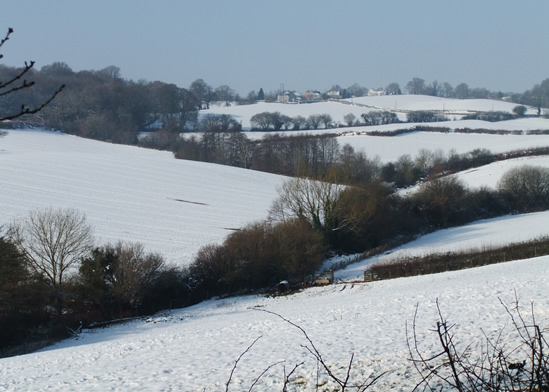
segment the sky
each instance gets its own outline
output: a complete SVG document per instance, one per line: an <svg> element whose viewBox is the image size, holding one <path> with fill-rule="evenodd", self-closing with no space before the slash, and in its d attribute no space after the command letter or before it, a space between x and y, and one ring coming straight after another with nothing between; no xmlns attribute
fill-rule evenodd
<svg viewBox="0 0 549 392"><path fill-rule="evenodd" d="M0 15L0 33L11 27L16 31L0 51L4 56L0 63L17 67L29 60L35 60L37 69L54 62L65 62L75 71L100 69L112 65L120 67L122 77L133 80L161 81L187 87L199 77L213 87L227 85L243 96L254 90L275 91L281 88L300 91L314 89L326 91L336 84L346 88L354 83L373 88L384 87L395 81L403 88L414 77L456 85L463 82L472 87L483 87L493 91L523 92L549 77L549 24L545 21L549 13L549 0L414 0L347 0L343 1L313 0L232 0L191 1L187 0L98 0L90 1L56 0L49 1L37 0L3 2Z"/></svg>

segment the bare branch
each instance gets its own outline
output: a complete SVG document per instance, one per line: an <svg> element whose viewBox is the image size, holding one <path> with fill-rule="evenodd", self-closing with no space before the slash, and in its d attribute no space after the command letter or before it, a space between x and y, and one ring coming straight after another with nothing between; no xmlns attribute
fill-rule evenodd
<svg viewBox="0 0 549 392"><path fill-rule="evenodd" d="M54 92L52 96L46 101L37 107L36 107L32 109L28 107L23 104L19 112L13 115L11 115L0 118L0 121L9 120L11 120L22 116L28 114L35 114L42 110L45 107L64 89L65 85L64 84L60 86L58 90Z"/></svg>
<svg viewBox="0 0 549 392"><path fill-rule="evenodd" d="M262 336L259 336L252 342L244 352L242 352L235 362L235 363L232 369L228 380L226 384L226 388L225 391L228 392L229 390L229 385L232 379L232 377L236 369L238 364L241 359L255 344L258 340L262 338Z"/></svg>
<svg viewBox="0 0 549 392"><path fill-rule="evenodd" d="M14 32L13 28L9 27L11 28L8 28L8 31L5 36L0 42L0 49L4 44L5 42L9 40L10 35ZM0 53L0 58L2 58L2 56Z"/></svg>
<svg viewBox="0 0 549 392"><path fill-rule="evenodd" d="M265 369L263 371L254 381L250 387L248 391L249 392L251 392L253 388L257 383L263 376L265 373L273 367L286 361L282 360L272 364Z"/></svg>
<svg viewBox="0 0 549 392"><path fill-rule="evenodd" d="M318 362L331 379L337 383L341 387L341 391L344 392L348 386L360 391L364 391L374 384L380 378L388 372L384 372L376 377L369 376L363 384L359 385L349 385L351 372L354 358L354 353L352 353L347 370L345 379L341 379L333 373L312 340L303 328L279 314L265 309L251 308L252 309L274 315L278 317L287 323L296 328L300 331L308 342L308 345L302 345Z"/></svg>
<svg viewBox="0 0 549 392"><path fill-rule="evenodd" d="M35 64L35 61L24 62L24 67L14 76L5 82L0 82L0 91L0 97L6 96L15 92L30 88L36 83L33 81L28 81L24 78L33 68ZM32 108L23 103L20 107L19 111L13 114L0 117L0 121L11 120L18 118L22 116L35 114L42 110L46 106L64 89L65 85L61 85L46 101L36 107ZM9 27L7 34L0 42L0 48L10 39L10 35L13 33L13 29ZM0 53L0 59L3 57ZM16 84L22 81L20 84Z"/></svg>

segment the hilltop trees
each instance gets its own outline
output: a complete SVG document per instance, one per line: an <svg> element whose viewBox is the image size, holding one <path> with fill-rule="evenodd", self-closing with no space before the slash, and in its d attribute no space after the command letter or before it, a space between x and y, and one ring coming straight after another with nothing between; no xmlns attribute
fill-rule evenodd
<svg viewBox="0 0 549 392"><path fill-rule="evenodd" d="M409 94L420 95L420 94L424 94L426 90L425 80L417 77L414 77L412 80L407 83L406 88Z"/></svg>
<svg viewBox="0 0 549 392"><path fill-rule="evenodd" d="M519 103L533 106L538 108L538 116L542 114L542 108L549 108L549 78L544 80L540 84L536 84L532 89L526 91L521 95L516 96L514 100Z"/></svg>
<svg viewBox="0 0 549 392"><path fill-rule="evenodd" d="M203 79L198 79L190 84L189 90L200 104L200 108L209 109L210 103L213 99L213 91L212 87L207 84Z"/></svg>
<svg viewBox="0 0 549 392"><path fill-rule="evenodd" d="M402 94L401 89L399 84L395 82L393 82L388 85L385 90L388 95L398 95Z"/></svg>

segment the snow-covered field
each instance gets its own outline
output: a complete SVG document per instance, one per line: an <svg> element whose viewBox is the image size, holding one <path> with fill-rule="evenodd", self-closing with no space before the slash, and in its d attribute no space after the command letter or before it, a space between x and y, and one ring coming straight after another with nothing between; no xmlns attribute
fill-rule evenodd
<svg viewBox="0 0 549 392"><path fill-rule="evenodd" d="M337 138L340 145L350 144L357 151L364 151L369 158L379 157L381 163L394 162L404 155L409 155L414 159L421 150L441 151L447 155L451 152L462 154L477 149L486 149L494 153L539 147L549 146L549 135L500 135L478 134L446 133L420 132L413 132L392 137L388 137L361 135L345 135Z"/></svg>
<svg viewBox="0 0 549 392"><path fill-rule="evenodd" d="M201 111L201 115L216 114L216 115L225 114L230 115L242 124L243 129L251 129L250 119L253 115L263 112L279 112L290 117L302 116L306 118L314 114L329 114L336 123L345 124L344 115L351 113L360 119L360 115L371 111L384 110L395 112L401 121L405 121L408 111L421 110L437 111L453 119L460 119L464 114L481 111L502 111L511 113L516 104L504 101L483 99L454 99L417 95L395 95L397 96L364 97L341 100L335 100L312 103L294 104L272 103L261 102L249 105L233 105L227 106L223 104L212 105L210 109ZM528 108L526 114L536 114L538 109Z"/></svg>
<svg viewBox="0 0 549 392"><path fill-rule="evenodd" d="M435 350L438 337L430 331L437 320L436 300L445 316L456 325L454 333L464 344L473 343L473 353L488 335L511 323L499 300L511 305L517 293L526 315L533 301L537 324L549 329L549 256L454 272L369 283L346 283L311 289L289 296L274 297L250 296L207 301L199 305L108 328L84 331L78 339L69 339L34 354L0 359L0 391L40 390L73 391L224 391L236 359L257 339L261 338L243 355L233 375L229 391L248 391L256 378L270 366L253 391L281 391L284 376L298 364L290 390L314 392L317 379L317 363L304 346L308 343L300 330L267 311L275 312L302 327L338 376L344 377L352 352L355 360L351 375L355 381L387 371L372 391L409 390L420 380L409 361L405 329L418 311L417 331L419 340L427 355ZM29 130L9 132L0 142L0 225L27 214L32 208L71 207L85 212L100 242L122 240L142 241L147 250L160 251L169 260L185 265L200 246L223 239L232 229L265 217L283 177L222 166L176 160L168 153L96 142L56 133ZM374 261L404 253L414 254L497 245L549 234L549 211L487 220L426 235ZM440 134L416 133L391 138L368 137L368 143L352 145L387 162L405 153L414 156L419 149L453 148L460 153L483 147L495 152L549 144L549 137ZM368 260L336 273L336 279L347 281L361 277ZM330 382L319 389L332 390ZM327 381L326 375L320 374L319 382ZM505 328L504 337L513 329Z"/></svg>
<svg viewBox="0 0 549 392"><path fill-rule="evenodd" d="M93 227L99 244L121 240L142 242L146 251L160 252L168 261L181 265L188 264L201 246L215 242L222 242L228 233L254 221L264 219L272 202L278 195L277 188L283 183L284 177L242 169L174 159L171 153L106 143L46 131L12 131L0 140L0 225L7 225L15 219L26 216L31 210L49 208L74 208L84 213Z"/></svg>
<svg viewBox="0 0 549 392"><path fill-rule="evenodd" d="M438 151L443 153L447 156L451 153L466 153L478 149L485 149L495 153L549 146L549 135L511 134L496 135L483 133L471 133L412 132L401 134L397 136L377 136L365 134L374 128L378 131L389 132L405 128L411 128L421 124L411 124L396 124L374 127L363 127L339 129L337 139L341 147L348 143L357 151L361 151L371 158L378 157L381 163L394 162L404 155L414 158L419 154L421 150ZM456 121L445 123L426 123L421 126L444 126L453 129L465 127L471 127L471 129L502 129L510 131L525 130L549 129L549 119L530 119L523 122L500 122L494 123L475 120ZM320 131L285 131L284 135L294 136L301 134L318 134L333 133L334 130ZM259 140L267 133L263 132L251 132L246 134L250 139ZM501 128L493 124L499 124Z"/></svg>
<svg viewBox="0 0 549 392"><path fill-rule="evenodd" d="M481 111L487 112L492 111L512 112L513 108L518 104L503 101L486 99L460 99L437 97L421 95L389 95L376 97L375 96L354 98L343 100L358 105L364 105L385 110L415 111L420 110L438 111L450 113L478 112ZM533 108L528 108L527 114L535 114L538 110Z"/></svg>
<svg viewBox="0 0 549 392"><path fill-rule="evenodd" d="M208 301L189 308L165 313L150 318L104 329L85 331L78 340L70 339L37 353L0 360L0 391L32 390L79 391L224 391L236 359L258 338L257 342L241 359L232 377L229 391L247 391L264 370L276 363L256 384L254 391L282 391L283 376L304 361L294 374L290 391L315 391L317 363L305 348L307 341L301 332L276 316L262 311L276 312L304 329L337 376L344 377L352 353L354 353L353 380L362 381L371 373L377 375L387 372L371 391L409 390L420 380L410 363L406 340L406 324L411 325L416 307L418 311L417 335L426 356L437 350L437 336L431 331L437 320L436 302L438 298L443 315L457 326L452 330L463 345L471 343L473 353L484 340L483 332L494 338L494 332L505 326L503 337L512 332L510 320L499 300L512 305L516 291L526 316L533 301L537 323L543 328L549 327L549 256L473 269L427 276L376 282L335 285L307 290L295 295L272 298L254 296ZM318 390L326 391L335 385L328 383ZM320 375L320 383L327 380L326 375Z"/></svg>
<svg viewBox="0 0 549 392"><path fill-rule="evenodd" d="M473 188L478 188L484 186L492 188L496 187L503 174L511 169L526 165L549 168L549 156L534 156L530 157L524 157L496 162L491 164L461 172L456 176L469 186Z"/></svg>
<svg viewBox="0 0 549 392"><path fill-rule="evenodd" d="M509 243L526 241L544 236L549 236L549 211L519 215L512 215L477 221L463 226L446 229L425 235L414 241L401 246L385 254L375 256L349 266L345 269L334 272L334 279L343 281L361 279L365 268L368 264L384 262L389 262L404 256L422 256L427 254L462 251L502 246ZM549 295L549 286L546 291Z"/></svg>

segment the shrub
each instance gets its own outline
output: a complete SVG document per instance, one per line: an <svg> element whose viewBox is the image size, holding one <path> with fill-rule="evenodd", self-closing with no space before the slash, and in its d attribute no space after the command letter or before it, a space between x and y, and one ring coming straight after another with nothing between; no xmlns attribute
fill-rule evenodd
<svg viewBox="0 0 549 392"><path fill-rule="evenodd" d="M94 305L101 313L104 319L109 320L129 314L134 314L151 293L158 279L167 268L162 257L155 253L146 253L141 243L120 242L113 245L107 245L101 248L96 248L90 257L85 258L82 262L77 286L82 299Z"/></svg>
<svg viewBox="0 0 549 392"><path fill-rule="evenodd" d="M407 114L407 118L408 122L414 122L418 123L429 122L434 122L447 121L450 119L443 115L430 111L413 111Z"/></svg>
<svg viewBox="0 0 549 392"><path fill-rule="evenodd" d="M511 204L511 207L520 212L527 212L546 209L549 205L549 168L525 165L523 166L511 169L504 174L500 180L498 188L504 195Z"/></svg>
<svg viewBox="0 0 549 392"><path fill-rule="evenodd" d="M493 122L503 121L513 119L514 117L512 113L500 111L492 111L488 112L479 112L468 115L463 117L463 120L479 120Z"/></svg>
<svg viewBox="0 0 549 392"><path fill-rule="evenodd" d="M464 219L461 215L463 207L463 202L468 193L468 190L461 180L454 176L448 176L429 181L422 184L419 190L413 196L418 213L431 225L435 228L442 228L458 224L463 223Z"/></svg>
<svg viewBox="0 0 549 392"><path fill-rule="evenodd" d="M325 253L324 239L321 233L313 229L309 223L301 219L291 219L279 223L259 222L251 225L228 236L223 245L208 245L200 249L197 256L189 268L191 288L199 295L205 298L212 296L259 289L272 288L282 280L288 280L294 284L302 282L319 267L324 259Z"/></svg>

